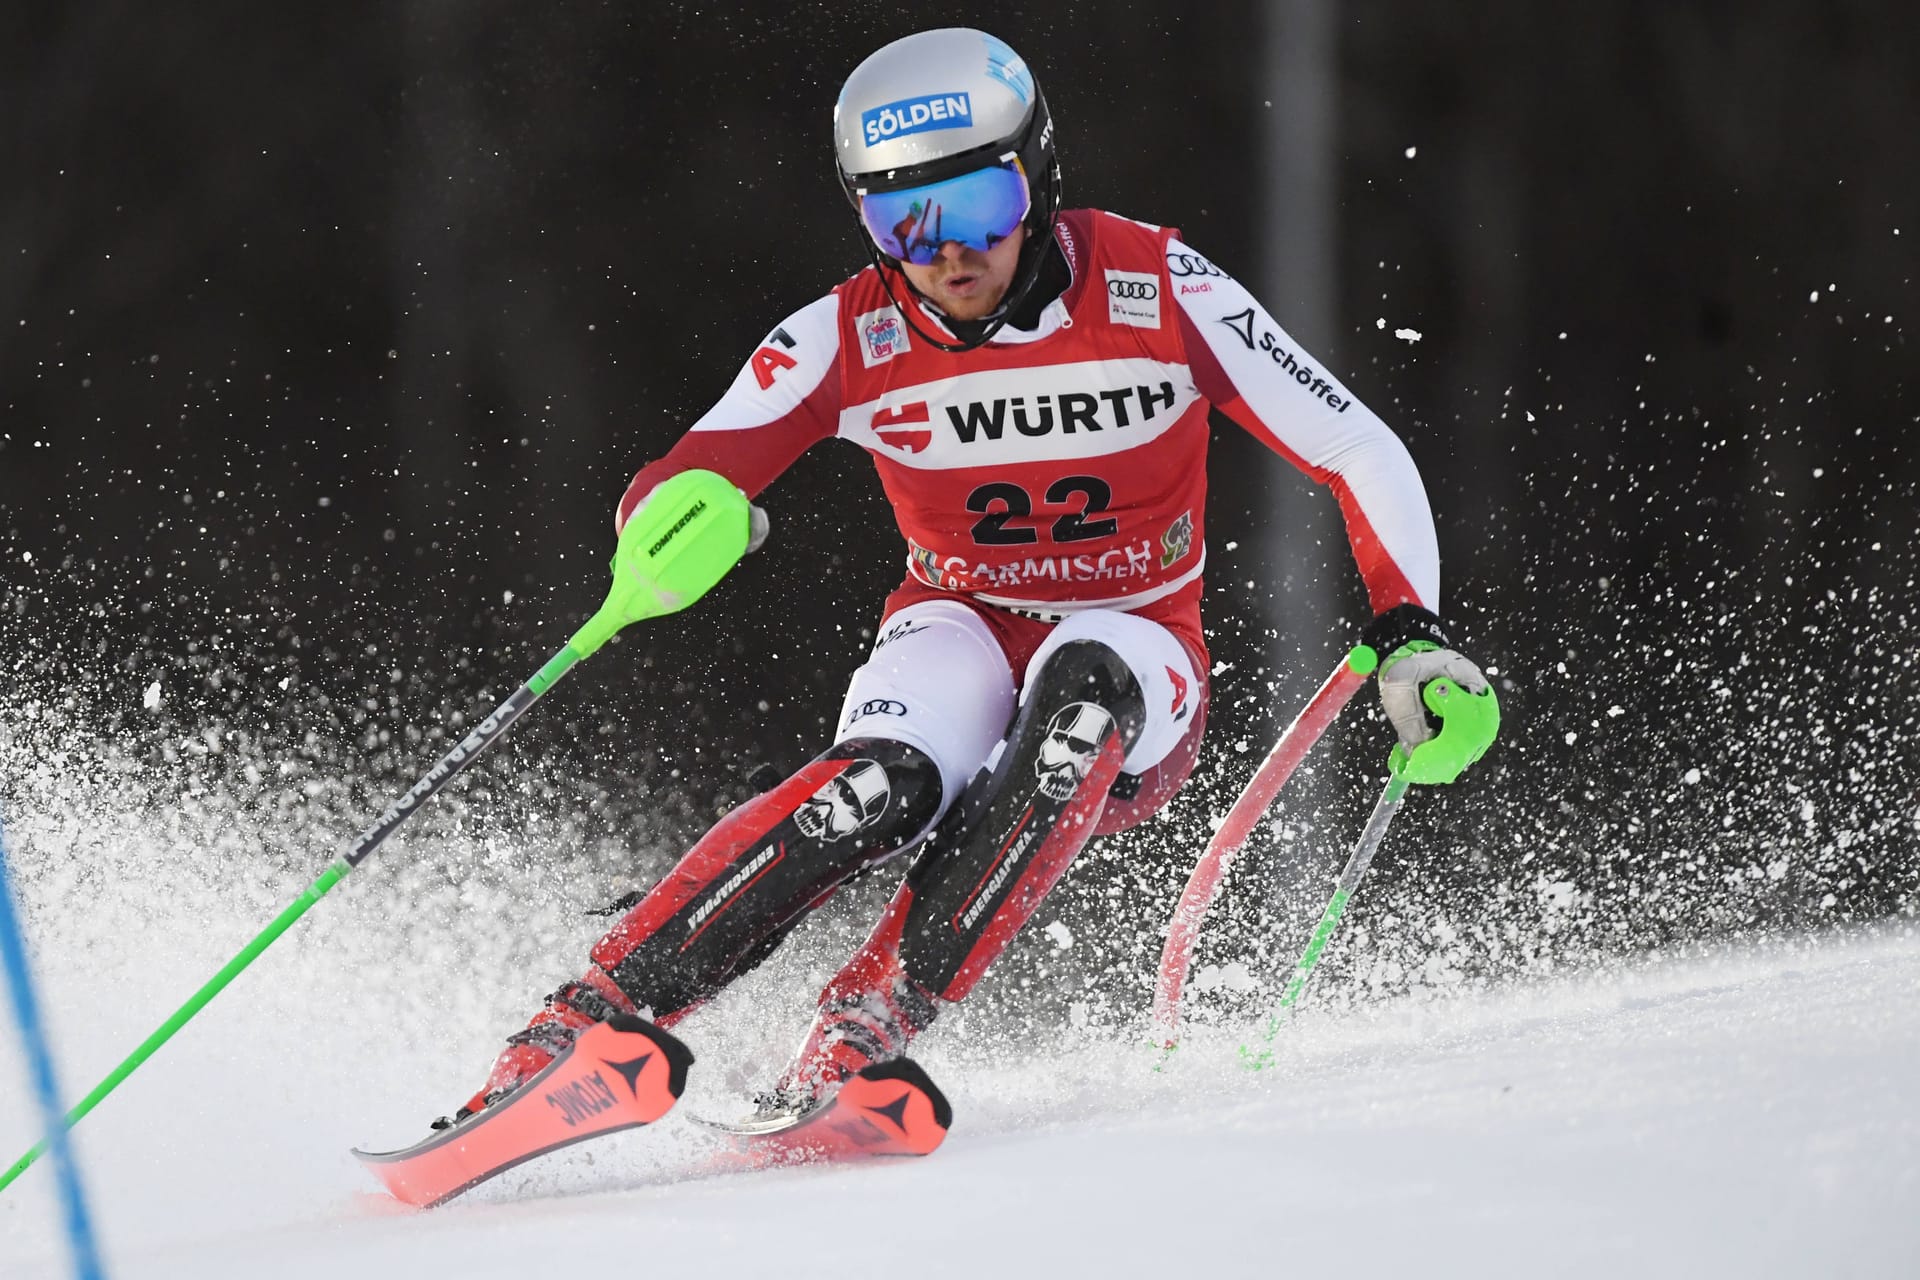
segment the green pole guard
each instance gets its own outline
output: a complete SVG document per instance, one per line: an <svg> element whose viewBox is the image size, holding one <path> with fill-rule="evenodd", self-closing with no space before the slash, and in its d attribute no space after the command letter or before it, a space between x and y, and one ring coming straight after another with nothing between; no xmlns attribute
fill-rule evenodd
<svg viewBox="0 0 1920 1280"><path fill-rule="evenodd" d="M1430 680L1422 690L1422 702L1443 724L1438 733L1409 752L1397 743L1390 752L1389 767L1394 776L1405 776L1410 783L1425 785L1451 783L1485 754L1497 735L1500 721L1499 704L1491 683L1480 693L1470 693L1445 676Z"/></svg>

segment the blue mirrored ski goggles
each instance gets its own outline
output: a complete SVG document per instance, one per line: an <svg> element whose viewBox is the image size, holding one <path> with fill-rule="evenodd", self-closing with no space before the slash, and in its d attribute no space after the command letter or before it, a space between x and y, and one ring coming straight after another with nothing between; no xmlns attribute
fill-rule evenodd
<svg viewBox="0 0 1920 1280"><path fill-rule="evenodd" d="M1027 178L1017 158L1001 164L923 186L862 195L860 202L861 221L883 254L922 266L934 261L942 245L950 241L983 252L1009 237L1025 218L1032 202Z"/></svg>

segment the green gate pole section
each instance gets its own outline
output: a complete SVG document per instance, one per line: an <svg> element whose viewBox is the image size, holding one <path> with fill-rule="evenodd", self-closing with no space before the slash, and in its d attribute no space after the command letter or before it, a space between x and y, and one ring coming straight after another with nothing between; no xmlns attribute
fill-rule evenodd
<svg viewBox="0 0 1920 1280"><path fill-rule="evenodd" d="M1336 889L1257 1043L1240 1046L1241 1059L1256 1071L1273 1064L1275 1039L1337 926L1383 838L1409 785L1450 783L1483 754L1496 736L1499 722L1498 702L1491 686L1473 695L1447 677L1436 677L1421 687L1421 702L1442 722L1436 734L1409 752L1397 743L1389 753L1389 778L1338 881Z"/></svg>

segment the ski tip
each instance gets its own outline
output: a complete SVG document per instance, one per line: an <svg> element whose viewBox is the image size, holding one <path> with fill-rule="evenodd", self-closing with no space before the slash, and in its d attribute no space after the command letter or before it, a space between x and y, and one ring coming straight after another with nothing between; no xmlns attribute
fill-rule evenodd
<svg viewBox="0 0 1920 1280"><path fill-rule="evenodd" d="M749 1167L888 1156L924 1156L942 1145L954 1115L946 1097L917 1063L903 1058L867 1067L847 1081L822 1104L807 1109L757 1114L732 1123L696 1118L705 1127L734 1138Z"/></svg>
<svg viewBox="0 0 1920 1280"><path fill-rule="evenodd" d="M642 1018L626 1014L616 1014L600 1025L622 1034L639 1034L659 1047L668 1064L668 1077L665 1083L666 1091L676 1100L684 1094L690 1068L695 1061L695 1056L682 1041ZM590 1028L588 1035L596 1029Z"/></svg>
<svg viewBox="0 0 1920 1280"><path fill-rule="evenodd" d="M827 1107L818 1112L819 1126L831 1131L847 1151L872 1155L925 1156L943 1144L952 1120L952 1107L924 1070L910 1059L902 1058L868 1067L845 1082Z"/></svg>
<svg viewBox="0 0 1920 1280"><path fill-rule="evenodd" d="M938 1134L932 1142L935 1147L950 1128L954 1114L949 1101L927 1073L913 1059L902 1057L886 1062L867 1066L842 1089L842 1096L846 1101L860 1102L865 1097L889 1096L898 1091L885 1088L857 1088L855 1098L845 1099L848 1089L857 1087L863 1081L873 1086L904 1084L924 1098L928 1109L925 1118L937 1128Z"/></svg>

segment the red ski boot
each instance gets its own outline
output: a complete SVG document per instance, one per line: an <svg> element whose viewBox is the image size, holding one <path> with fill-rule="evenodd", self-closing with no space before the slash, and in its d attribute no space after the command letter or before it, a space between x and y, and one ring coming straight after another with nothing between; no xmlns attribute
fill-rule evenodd
<svg viewBox="0 0 1920 1280"><path fill-rule="evenodd" d="M939 1010L935 997L905 975L898 955L895 919L890 912L867 943L825 988L812 1027L798 1054L772 1090L759 1098L760 1111L805 1114L817 1108L863 1068L903 1057L912 1038L931 1024Z"/></svg>
<svg viewBox="0 0 1920 1280"><path fill-rule="evenodd" d="M580 981L566 983L545 998L544 1006L523 1030L508 1036L508 1047L497 1058L484 1085L454 1116L437 1119L432 1128L445 1129L500 1101L538 1073L573 1044L580 1032L619 1013L636 1014L637 1008L597 966L591 966Z"/></svg>

